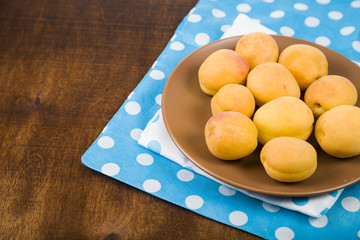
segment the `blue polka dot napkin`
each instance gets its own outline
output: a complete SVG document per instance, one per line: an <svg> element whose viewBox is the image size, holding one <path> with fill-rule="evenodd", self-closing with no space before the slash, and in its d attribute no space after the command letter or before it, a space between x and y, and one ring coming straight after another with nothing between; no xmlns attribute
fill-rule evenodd
<svg viewBox="0 0 360 240"><path fill-rule="evenodd" d="M360 182L344 189L331 209L320 217L316 218L291 210L271 204L267 201L260 200L242 193L182 166L155 152L161 152L161 148L157 143L153 143L152 150L143 147L138 142L148 123L160 108L162 90L168 76L181 60L196 49L212 41L219 39L230 27L238 14L242 13L259 22L264 26L280 34L300 38L326 46L340 53L356 62L360 62L360 0L351 1L319 0L315 1L257 0L248 1L226 0L200 0L179 25L169 43L139 84L129 96L92 145L82 157L82 163L88 167L155 196L212 219L233 227L238 228L268 239L360 239ZM311 202L311 198L298 198L296 199L287 199L288 203L294 206L304 206Z"/></svg>

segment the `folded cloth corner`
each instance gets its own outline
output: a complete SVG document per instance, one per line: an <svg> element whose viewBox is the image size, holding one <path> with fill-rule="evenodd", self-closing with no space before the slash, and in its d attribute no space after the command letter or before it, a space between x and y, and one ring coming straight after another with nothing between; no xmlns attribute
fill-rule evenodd
<svg viewBox="0 0 360 240"><path fill-rule="evenodd" d="M243 35L254 32L262 32L274 35L276 34L276 32L264 26L257 20L252 19L245 14L241 13L235 18L233 23L229 29L225 31L221 38L222 39L235 36Z"/></svg>

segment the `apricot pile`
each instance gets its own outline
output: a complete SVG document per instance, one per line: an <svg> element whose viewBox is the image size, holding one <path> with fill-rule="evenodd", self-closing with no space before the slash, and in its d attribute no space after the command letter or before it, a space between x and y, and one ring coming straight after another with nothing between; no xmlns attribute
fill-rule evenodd
<svg viewBox="0 0 360 240"><path fill-rule="evenodd" d="M200 67L198 73L200 87L204 93L212 96L210 107L213 114L205 125L205 141L210 152L216 157L223 160L235 160L243 158L253 153L259 144L261 147L260 160L267 174L273 179L283 182L297 182L309 178L315 171L317 167L317 153L315 149L307 140L314 130L316 140L321 148L329 155L339 158L346 158L360 155L360 108L355 105L358 99L358 93L356 88L350 80L342 76L334 75L328 75L328 62L324 53L319 49L313 46L305 44L294 44L287 47L280 52L277 44L273 37L265 33L257 32L242 36L238 41L234 50L230 49L222 49L216 51L207 57ZM301 90L305 93L301 99Z"/></svg>

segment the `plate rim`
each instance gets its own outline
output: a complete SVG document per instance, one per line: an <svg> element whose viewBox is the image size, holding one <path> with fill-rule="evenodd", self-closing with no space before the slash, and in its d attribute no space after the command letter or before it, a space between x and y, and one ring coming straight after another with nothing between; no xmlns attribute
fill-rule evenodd
<svg viewBox="0 0 360 240"><path fill-rule="evenodd" d="M316 190L307 192L289 193L285 193L282 191L276 191L272 190L260 189L238 183L224 177L213 173L213 172L200 164L190 156L187 152L177 140L169 124L166 114L166 104L164 104L166 100L166 93L169 85L173 76L183 63L188 60L189 57L196 54L206 48L224 41L234 41L244 36L245 35L240 35L231 37L217 40L200 47L190 53L181 60L172 71L168 78L166 82L162 93L161 108L161 112L163 116L164 125L171 139L179 150L186 156L188 160L214 179L222 182L238 189L253 192L259 194L263 194L280 197L297 197L314 196L331 192L342 189L346 187L350 186L360 181L360 175L355 179L346 183L337 185L337 186L320 190ZM360 69L360 66L359 66L351 60L340 53L326 47L310 41L298 38L280 35L268 34L273 37L278 38L286 38L290 39L294 41L300 41L304 44L307 44L321 48L324 48L331 52L335 54L340 55L347 61ZM293 183L284 183L287 184L295 184Z"/></svg>

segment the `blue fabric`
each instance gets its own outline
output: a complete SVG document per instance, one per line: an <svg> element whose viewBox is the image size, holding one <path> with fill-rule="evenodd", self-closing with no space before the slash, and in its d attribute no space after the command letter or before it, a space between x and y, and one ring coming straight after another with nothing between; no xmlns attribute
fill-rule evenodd
<svg viewBox="0 0 360 240"><path fill-rule="evenodd" d="M360 63L360 1L343 1L327 0L309 1L301 0L296 2L283 0L246 1L224 0L220 1L200 0L179 25L173 37L152 67L104 129L97 139L82 157L82 163L88 167L155 196L220 222L249 232L268 239L360 239L360 182L345 189L335 204L323 217L315 219L296 212L273 206L230 189L200 175L196 174L141 146L137 142L141 133L160 106L162 91L167 78L178 63L186 56L198 48L221 37L224 31L232 22L239 13L244 13L252 18L260 20L263 25L281 34L304 39L324 45L355 61ZM292 199L295 205L307 205L307 198ZM161 147L156 142L153 147L159 151Z"/></svg>

